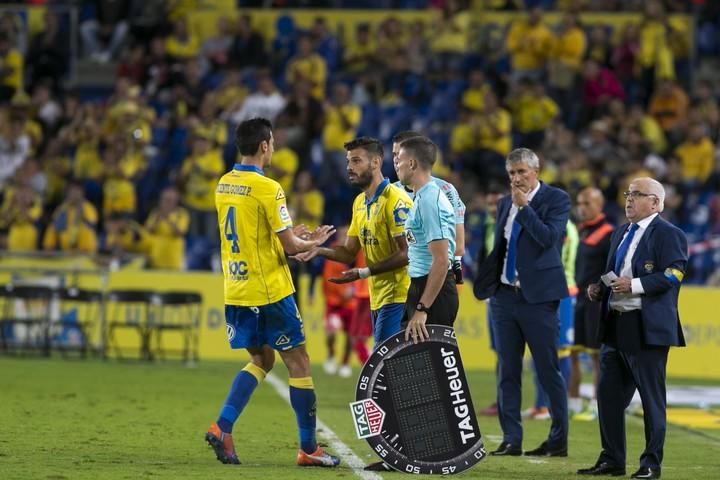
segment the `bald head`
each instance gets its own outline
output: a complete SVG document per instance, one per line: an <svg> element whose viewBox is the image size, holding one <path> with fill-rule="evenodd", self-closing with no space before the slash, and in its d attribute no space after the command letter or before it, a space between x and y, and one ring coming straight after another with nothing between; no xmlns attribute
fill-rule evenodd
<svg viewBox="0 0 720 480"><path fill-rule="evenodd" d="M577 203L578 215L583 222L592 220L602 213L604 204L604 198L602 193L599 189L592 187L587 187L579 192L577 196Z"/></svg>

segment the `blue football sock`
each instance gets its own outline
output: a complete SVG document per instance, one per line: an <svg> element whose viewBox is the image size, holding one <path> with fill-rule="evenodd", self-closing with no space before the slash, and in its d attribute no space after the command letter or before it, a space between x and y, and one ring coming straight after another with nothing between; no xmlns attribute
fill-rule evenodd
<svg viewBox="0 0 720 480"><path fill-rule="evenodd" d="M306 377L302 378L289 378L289 385L290 397L292 408L294 409L299 430L300 442L300 448L305 452L311 454L316 450L317 446L315 433L316 429L316 399L313 382L311 377Z"/></svg>
<svg viewBox="0 0 720 480"><path fill-rule="evenodd" d="M243 370L238 373L234 380L227 398L217 421L218 426L223 433L232 433L233 425L248 402L257 385L264 379L266 372L250 362Z"/></svg>

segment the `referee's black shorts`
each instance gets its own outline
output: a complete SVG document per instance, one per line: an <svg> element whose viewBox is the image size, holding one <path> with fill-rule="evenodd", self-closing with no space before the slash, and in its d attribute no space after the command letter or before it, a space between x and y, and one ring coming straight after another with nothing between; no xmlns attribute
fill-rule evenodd
<svg viewBox="0 0 720 480"><path fill-rule="evenodd" d="M457 288L453 271L449 270L442 288L433 303L429 308L426 324L437 324L449 326L453 326L459 307L459 300ZM407 299L405 306L405 318L402 326L403 330L416 311L417 304L419 303L427 282L427 275L422 277L412 278L408 292Z"/></svg>

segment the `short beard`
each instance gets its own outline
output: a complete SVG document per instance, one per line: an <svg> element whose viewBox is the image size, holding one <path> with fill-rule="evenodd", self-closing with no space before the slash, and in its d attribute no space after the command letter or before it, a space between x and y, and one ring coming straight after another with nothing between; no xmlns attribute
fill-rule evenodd
<svg viewBox="0 0 720 480"><path fill-rule="evenodd" d="M351 185L362 190L364 190L368 188L372 182L372 173L369 171L364 174L357 174L354 181L350 181Z"/></svg>

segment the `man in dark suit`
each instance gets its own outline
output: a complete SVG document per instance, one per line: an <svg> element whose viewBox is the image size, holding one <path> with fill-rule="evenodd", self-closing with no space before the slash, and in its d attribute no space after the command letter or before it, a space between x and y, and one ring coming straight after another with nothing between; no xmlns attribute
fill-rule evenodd
<svg viewBox="0 0 720 480"><path fill-rule="evenodd" d="M522 148L511 151L506 160L506 169L510 178L511 194L501 199L499 203L493 250L479 267L474 289L477 298L491 298L490 307L499 362L498 389L498 410L500 423L503 430L503 441L492 456L522 455L523 433L521 419L521 381L523 357L526 342L529 347L536 365L540 382L548 395L552 419L549 437L537 448L524 453L533 456L567 456L568 421L566 387L558 366L556 342L559 321L557 315L559 300L567 296L568 290L561 258L561 251L570 209L570 199L564 191L546 185L538 181L539 159L532 150Z"/></svg>
<svg viewBox="0 0 720 480"><path fill-rule="evenodd" d="M577 472L582 475L624 475L626 458L624 413L637 388L642 400L646 442L645 449L640 458L640 468L630 477L640 479L660 479L666 423L666 368L669 346L685 346L678 310L678 297L687 262L687 240L682 231L659 216L664 207L665 192L662 185L654 179L644 177L633 180L625 194L626 201L625 212L629 223L617 229L612 237L606 271L613 272L618 278L590 285L586 293L591 301L603 301L605 316L600 325L600 339L603 344L600 355L600 376L597 394L602 451L595 465Z"/></svg>

